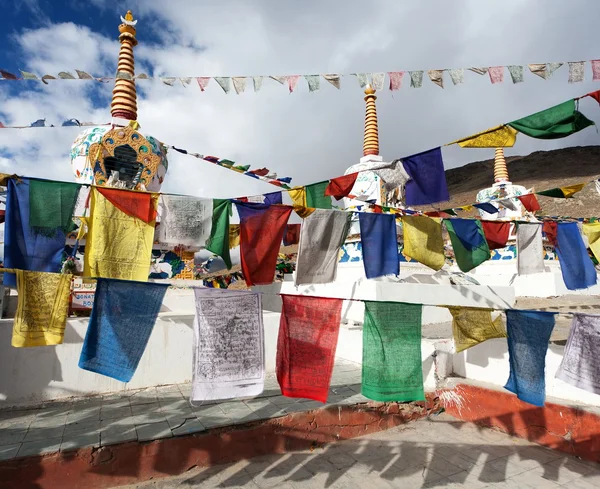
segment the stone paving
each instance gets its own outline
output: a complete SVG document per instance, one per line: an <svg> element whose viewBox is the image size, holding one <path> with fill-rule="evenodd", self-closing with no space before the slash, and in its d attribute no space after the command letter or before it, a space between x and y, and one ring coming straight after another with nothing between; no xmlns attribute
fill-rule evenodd
<svg viewBox="0 0 600 489"><path fill-rule="evenodd" d="M180 384L75 400L52 402L41 406L0 410L0 460L58 452L65 452L81 448L103 446L133 441L146 441L195 433L218 427L240 424L252 421L283 416L290 413L322 408L324 404L314 401L282 397L275 377L267 377L264 392L255 398L222 402L207 402L195 407L189 404L190 384ZM328 403L338 405L350 405L368 401L360 394L361 370L360 364L337 358L335 363Z"/></svg>
<svg viewBox="0 0 600 489"><path fill-rule="evenodd" d="M261 489L273 488L284 489L347 489L351 488L380 489L400 488L407 489L444 488L487 489L551 489L561 487L572 489L600 488L600 465L578 459L490 429L482 429L443 414L426 420L416 421L387 431L329 445L310 451L270 455L200 470L191 470L182 475L123 487L123 489L228 488Z"/></svg>

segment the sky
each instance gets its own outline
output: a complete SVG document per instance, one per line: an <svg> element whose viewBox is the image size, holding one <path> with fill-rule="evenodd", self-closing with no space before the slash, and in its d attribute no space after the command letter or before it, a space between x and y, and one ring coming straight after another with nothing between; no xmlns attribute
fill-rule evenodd
<svg viewBox="0 0 600 489"><path fill-rule="evenodd" d="M79 69L97 76L113 76L117 66L119 16L132 9L137 23L136 72L157 76L240 76L405 71L598 59L600 3L593 0L547 1L415 0L327 1L279 2L232 0L211 1L175 0L87 0L0 0L4 28L0 34L0 68L17 74L19 69L43 75ZM138 118L142 132L174 146L203 154L215 155L257 168L265 166L299 186L338 176L361 158L364 121L364 96L355 76L344 76L339 91L321 78L321 90L310 94L302 78L295 93L267 78L261 91L255 94L250 85L242 95L225 94L212 79L204 93L196 85L168 87L159 81L138 82ZM589 63L584 83L567 84L568 66L563 66L547 81L525 71L525 82L514 86L507 71L504 84L491 85L488 77L465 72L465 84L453 86L447 73L443 90L425 78L422 89L410 88L405 79L400 91L377 93L381 155L388 161L424 151L496 125L513 120L600 88L600 82L593 82ZM100 123L110 122L111 85L87 81L58 81L47 84L29 81L0 81L0 120L6 125L25 125L42 118L57 126L69 118ZM0 172L73 181L69 153L80 127L0 130ZM273 191L273 187L171 150L163 191L206 197L236 197ZM574 146L599 144L598 131L592 127L565 140L541 141L521 136L507 155ZM453 146L442 149L446 169L493 157L493 150L463 149ZM600 107L589 98L581 102L581 112L600 123Z"/></svg>

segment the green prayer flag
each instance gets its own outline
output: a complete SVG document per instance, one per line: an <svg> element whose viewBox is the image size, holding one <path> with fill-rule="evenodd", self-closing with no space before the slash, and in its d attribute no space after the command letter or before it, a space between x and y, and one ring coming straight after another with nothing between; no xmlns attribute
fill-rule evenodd
<svg viewBox="0 0 600 489"><path fill-rule="evenodd" d="M31 179L29 187L29 222L31 227L37 234L41 234L47 236L54 236L59 229L66 234L74 230L76 226L72 220L81 184Z"/></svg>
<svg viewBox="0 0 600 489"><path fill-rule="evenodd" d="M457 216L457 213L453 210L455 209L450 208L449 209L445 209L440 212L443 212L453 216Z"/></svg>
<svg viewBox="0 0 600 489"><path fill-rule="evenodd" d="M310 208L331 209L332 207L331 197L325 195L325 191L330 181L328 181L318 183L309 185L305 187L306 195L306 206Z"/></svg>
<svg viewBox="0 0 600 489"><path fill-rule="evenodd" d="M536 192L537 195L541 195L549 197L558 198L564 198L564 194L560 188L554 188L548 190Z"/></svg>
<svg viewBox="0 0 600 489"><path fill-rule="evenodd" d="M392 401L404 402L408 401L425 400L423 381L421 349L421 325L422 305L391 302L364 301L365 308L363 332L362 394L371 399L384 402Z"/></svg>
<svg viewBox="0 0 600 489"><path fill-rule="evenodd" d="M232 264L230 256L229 243L229 224L232 213L232 202L228 199L213 199L213 206L212 227L210 236L207 242L206 249L216 254L222 258L228 269L232 269Z"/></svg>
<svg viewBox="0 0 600 489"><path fill-rule="evenodd" d="M444 221L445 225L450 237L456 261L458 266L462 272L468 272L488 260L491 256L490 250L480 221L476 220L458 219L455 220L449 219ZM467 226L461 225L460 231L457 234L453 221L458 226L459 222L465 222Z"/></svg>
<svg viewBox="0 0 600 489"><path fill-rule="evenodd" d="M594 124L576 109L575 100L570 100L561 104L512 122L507 124L522 133L534 138L545 139L556 139L566 137Z"/></svg>

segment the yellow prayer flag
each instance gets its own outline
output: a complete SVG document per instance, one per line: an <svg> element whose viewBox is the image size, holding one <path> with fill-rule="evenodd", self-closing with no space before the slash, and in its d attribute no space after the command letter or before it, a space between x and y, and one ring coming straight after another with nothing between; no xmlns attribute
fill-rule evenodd
<svg viewBox="0 0 600 489"><path fill-rule="evenodd" d="M303 219L307 217L312 214L315 210L315 208L311 208L303 206L295 205L294 204L293 208L297 215Z"/></svg>
<svg viewBox="0 0 600 489"><path fill-rule="evenodd" d="M88 217L83 217L83 216L78 218L81 222L81 224L76 238L77 240L81 240L86 236L88 227Z"/></svg>
<svg viewBox="0 0 600 489"><path fill-rule="evenodd" d="M68 314L71 280L73 275L55 273L14 270L17 280L18 304L13 326L12 347L30 347L62 344Z"/></svg>
<svg viewBox="0 0 600 489"><path fill-rule="evenodd" d="M456 141L449 144L457 144L461 147L466 148L488 148L511 147L515 144L518 131L507 125L501 125Z"/></svg>
<svg viewBox="0 0 600 489"><path fill-rule="evenodd" d="M560 189L563 193L565 198L570 198L576 193L580 191L585 187L586 183L581 183L563 187L560 187Z"/></svg>
<svg viewBox="0 0 600 489"><path fill-rule="evenodd" d="M404 238L404 248L403 253L407 256L435 270L440 270L443 266L445 262L444 249L441 220L436 218L432 218L427 216L403 216L402 219Z"/></svg>
<svg viewBox="0 0 600 489"><path fill-rule="evenodd" d="M466 205L460 208L460 209L467 212L472 211L475 209L474 206L470 205Z"/></svg>
<svg viewBox="0 0 600 489"><path fill-rule="evenodd" d="M288 190L289 195L293 202L293 205L296 206L306 207L307 204L305 187L296 187Z"/></svg>
<svg viewBox="0 0 600 489"><path fill-rule="evenodd" d="M583 223L582 230L588 239L589 246L597 260L600 261L600 222L596 222L592 223Z"/></svg>
<svg viewBox="0 0 600 489"><path fill-rule="evenodd" d="M154 233L155 221L147 222L127 214L116 207L94 187L91 191L90 215L88 223L88 233L84 258L84 275L88 277L96 277L120 279L147 282L149 273ZM152 197L152 204L156 210L158 194Z"/></svg>
<svg viewBox="0 0 600 489"><path fill-rule="evenodd" d="M447 307L453 317L452 329L456 353L493 338L503 338L507 336L503 326L501 316L499 316L494 320L492 320L492 309L486 309L463 307Z"/></svg>
<svg viewBox="0 0 600 489"><path fill-rule="evenodd" d="M238 224L232 224L234 225L229 225L229 248L231 249L240 246L240 225Z"/></svg>

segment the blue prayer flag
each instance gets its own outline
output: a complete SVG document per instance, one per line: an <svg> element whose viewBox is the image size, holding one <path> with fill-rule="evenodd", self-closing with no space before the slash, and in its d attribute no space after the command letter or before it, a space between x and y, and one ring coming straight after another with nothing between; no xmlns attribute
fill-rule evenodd
<svg viewBox="0 0 600 489"><path fill-rule="evenodd" d="M282 203L282 193L281 191L277 191L275 192L267 193L263 195L265 204L274 205L278 204L281 205Z"/></svg>
<svg viewBox="0 0 600 489"><path fill-rule="evenodd" d="M588 253L582 238L577 223L573 222L562 222L557 224L557 243L555 248L559 259L560 267L565 285L570 290L585 289L597 283L597 274L594 266Z"/></svg>
<svg viewBox="0 0 600 489"><path fill-rule="evenodd" d="M399 275L399 257L395 216L391 214L364 213L359 213L360 230L364 267L367 279L388 275Z"/></svg>
<svg viewBox="0 0 600 489"><path fill-rule="evenodd" d="M116 379L122 382L129 382L136 370L147 344L161 307L164 296L169 284L98 278L93 307L79 362L80 368Z"/></svg>
<svg viewBox="0 0 600 489"><path fill-rule="evenodd" d="M36 233L30 225L30 180L26 178L9 180L6 202L4 248L4 267L30 271L51 272L58 273L61 268L61 264L66 242L66 235L61 229L57 229L53 236L48 236L42 233ZM16 287L16 274L4 273L4 285L11 287Z"/></svg>
<svg viewBox="0 0 600 489"><path fill-rule="evenodd" d="M515 393L520 400L540 407L544 406L545 398L545 359L551 334L555 324L555 312L526 311L522 310L507 310L507 336L509 356L510 374L505 389Z"/></svg>
<svg viewBox="0 0 600 489"><path fill-rule="evenodd" d="M406 184L405 189L405 201L407 205L422 205L435 203L449 200L449 196L441 151L439 147L431 150L407 157L401 160L406 172L411 178Z"/></svg>

